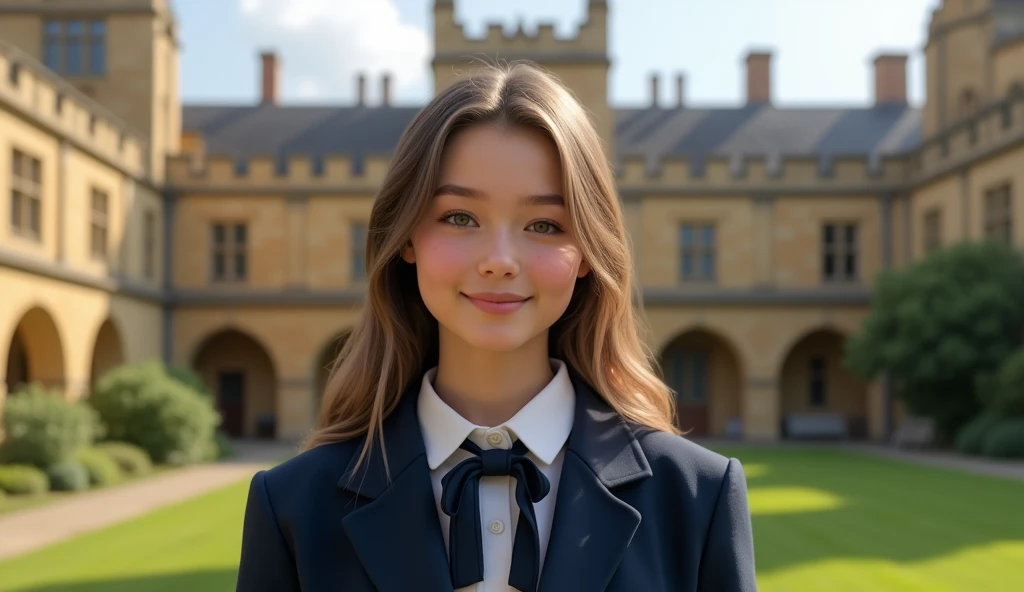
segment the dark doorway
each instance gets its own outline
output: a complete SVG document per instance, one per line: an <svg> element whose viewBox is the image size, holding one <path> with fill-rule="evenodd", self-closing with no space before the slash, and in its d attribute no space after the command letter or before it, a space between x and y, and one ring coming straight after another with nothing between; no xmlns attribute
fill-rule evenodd
<svg viewBox="0 0 1024 592"><path fill-rule="evenodd" d="M229 437L239 438L244 435L244 395L245 387L244 374L240 372L221 372L218 376L218 408L223 418L222 429Z"/></svg>

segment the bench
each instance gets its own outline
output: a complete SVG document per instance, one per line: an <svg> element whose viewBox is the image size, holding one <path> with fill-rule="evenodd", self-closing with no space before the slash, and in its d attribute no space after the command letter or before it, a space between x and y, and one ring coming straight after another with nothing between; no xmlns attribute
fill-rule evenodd
<svg viewBox="0 0 1024 592"><path fill-rule="evenodd" d="M846 419L843 415L834 413L806 413L788 415L785 419L785 430L787 438L796 439L846 439L848 435Z"/></svg>
<svg viewBox="0 0 1024 592"><path fill-rule="evenodd" d="M891 445L898 448L916 447L921 448L930 446L933 442L935 435L935 425L933 420L929 418L911 416L906 418L893 433L890 440Z"/></svg>

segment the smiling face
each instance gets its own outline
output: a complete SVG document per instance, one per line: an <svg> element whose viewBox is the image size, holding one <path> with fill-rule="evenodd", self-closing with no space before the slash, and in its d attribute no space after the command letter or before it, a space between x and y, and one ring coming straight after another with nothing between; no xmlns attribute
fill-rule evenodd
<svg viewBox="0 0 1024 592"><path fill-rule="evenodd" d="M497 352L514 351L531 344L546 344L548 331L568 307L576 281L589 271L572 230L562 194L562 173L557 146L540 131L519 127L481 125L462 130L449 139L444 150L436 193L402 253L403 260L416 265L418 285L424 303L438 322L441 340L450 346L465 346Z"/></svg>

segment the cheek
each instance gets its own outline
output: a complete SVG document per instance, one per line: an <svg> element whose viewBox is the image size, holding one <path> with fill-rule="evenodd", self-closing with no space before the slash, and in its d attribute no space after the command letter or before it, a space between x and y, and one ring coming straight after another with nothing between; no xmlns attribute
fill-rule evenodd
<svg viewBox="0 0 1024 592"><path fill-rule="evenodd" d="M533 282L538 286L553 290L560 290L571 289L575 284L581 261L580 249L574 246L564 246L559 248L547 249L534 255L531 259L531 273Z"/></svg>
<svg viewBox="0 0 1024 592"><path fill-rule="evenodd" d="M452 282L458 280L464 273L466 266L470 264L469 250L460 241L438 234L425 233L414 242L416 253L416 263L421 282L429 284Z"/></svg>

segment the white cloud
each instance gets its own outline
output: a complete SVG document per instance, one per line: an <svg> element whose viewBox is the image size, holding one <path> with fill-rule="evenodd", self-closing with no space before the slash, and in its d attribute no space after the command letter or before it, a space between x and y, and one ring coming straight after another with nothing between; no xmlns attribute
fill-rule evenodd
<svg viewBox="0 0 1024 592"><path fill-rule="evenodd" d="M281 93L284 103L295 100L337 103L353 103L356 95L356 74L367 73L367 97L371 105L380 101L381 73L391 73L392 102L418 98L428 93L430 42L425 30L400 21L399 13L392 0L239 0L242 27L245 35L258 50L271 49L277 52L281 63Z"/></svg>

